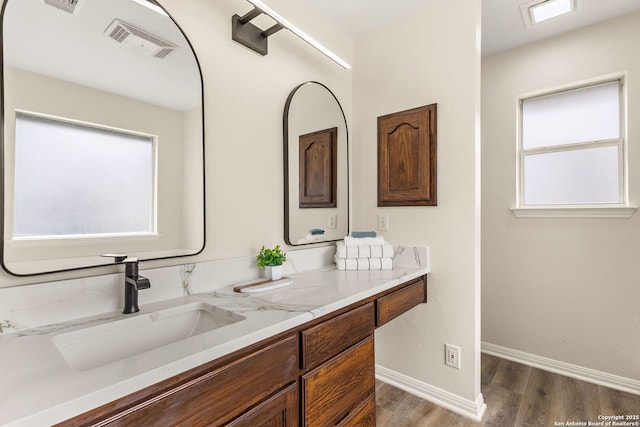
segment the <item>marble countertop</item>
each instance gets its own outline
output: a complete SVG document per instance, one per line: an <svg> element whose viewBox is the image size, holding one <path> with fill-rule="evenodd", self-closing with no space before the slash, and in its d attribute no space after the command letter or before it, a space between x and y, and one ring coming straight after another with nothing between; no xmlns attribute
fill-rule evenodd
<svg viewBox="0 0 640 427"><path fill-rule="evenodd" d="M428 267L397 267L392 270L372 271L338 271L334 269L299 273L289 276L294 280L291 286L257 294L241 294L233 292L231 287L147 305L141 300L141 311L131 316L148 316L161 309L191 302L204 302L241 315L246 319L154 350L84 371L76 371L68 365L52 341L59 334L124 317L118 313L109 313L25 330L0 336L0 365L2 369L0 384L0 425L19 426L47 426L67 419L277 334L428 273Z"/></svg>

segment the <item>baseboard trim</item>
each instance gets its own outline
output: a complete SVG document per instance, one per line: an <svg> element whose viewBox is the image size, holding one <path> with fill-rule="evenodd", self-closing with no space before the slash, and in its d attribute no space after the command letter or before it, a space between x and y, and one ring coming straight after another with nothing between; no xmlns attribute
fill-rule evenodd
<svg viewBox="0 0 640 427"><path fill-rule="evenodd" d="M481 352L491 355L562 375L633 394L640 395L640 381L599 371L584 367L536 355L486 342L481 342Z"/></svg>
<svg viewBox="0 0 640 427"><path fill-rule="evenodd" d="M482 394L479 394L475 402L461 397L455 394L420 381L379 365L376 365L376 379L394 386L416 396L445 408L466 417L476 421L480 421L486 409Z"/></svg>

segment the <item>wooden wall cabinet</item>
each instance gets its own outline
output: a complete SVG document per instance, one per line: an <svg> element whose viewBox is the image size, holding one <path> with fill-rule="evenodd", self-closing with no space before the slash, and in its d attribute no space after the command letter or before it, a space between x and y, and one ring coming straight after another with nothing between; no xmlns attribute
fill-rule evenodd
<svg viewBox="0 0 640 427"><path fill-rule="evenodd" d="M426 106L378 117L378 206L437 206L437 103Z"/></svg>
<svg viewBox="0 0 640 427"><path fill-rule="evenodd" d="M285 427L308 426L375 427L375 389L374 328L390 321L416 305L427 301L426 276L405 283L252 346L181 374L59 424L63 426L174 426Z"/></svg>

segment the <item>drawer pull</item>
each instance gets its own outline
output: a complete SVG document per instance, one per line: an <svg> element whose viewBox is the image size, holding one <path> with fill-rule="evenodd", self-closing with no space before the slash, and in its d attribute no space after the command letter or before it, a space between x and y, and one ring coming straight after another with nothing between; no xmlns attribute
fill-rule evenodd
<svg viewBox="0 0 640 427"><path fill-rule="evenodd" d="M333 425L336 426L340 426L346 418L350 415L350 411L347 411L344 416L343 416Z"/></svg>

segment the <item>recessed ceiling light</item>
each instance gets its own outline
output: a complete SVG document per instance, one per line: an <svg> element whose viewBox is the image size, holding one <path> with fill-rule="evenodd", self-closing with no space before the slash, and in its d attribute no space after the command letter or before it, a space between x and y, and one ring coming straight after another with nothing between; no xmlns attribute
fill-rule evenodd
<svg viewBox="0 0 640 427"><path fill-rule="evenodd" d="M572 0L548 0L530 7L531 18L534 23L539 23L573 11L574 7Z"/></svg>
<svg viewBox="0 0 640 427"><path fill-rule="evenodd" d="M520 6L523 19L526 27L531 27L537 24L565 14L577 11L581 0L532 0Z"/></svg>

